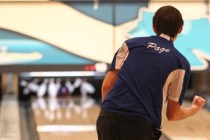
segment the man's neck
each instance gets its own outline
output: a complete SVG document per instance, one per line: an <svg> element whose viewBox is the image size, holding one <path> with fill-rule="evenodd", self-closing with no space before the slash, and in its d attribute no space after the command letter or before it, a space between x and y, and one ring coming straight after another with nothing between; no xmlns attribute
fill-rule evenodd
<svg viewBox="0 0 210 140"><path fill-rule="evenodd" d="M170 41L171 40L174 42L176 40L177 36L173 37L173 38L163 33L162 34L161 32L160 37L162 37Z"/></svg>

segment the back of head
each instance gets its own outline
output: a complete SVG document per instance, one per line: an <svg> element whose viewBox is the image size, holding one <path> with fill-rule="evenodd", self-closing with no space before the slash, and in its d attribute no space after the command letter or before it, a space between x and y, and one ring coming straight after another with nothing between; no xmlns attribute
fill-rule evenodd
<svg viewBox="0 0 210 140"><path fill-rule="evenodd" d="M172 6L164 6L160 8L156 11L156 12L153 18L153 25L155 29L157 34L160 35L162 33L168 35L173 38L174 37L178 34L180 29L183 25L184 22L183 21L182 16L179 10Z"/></svg>

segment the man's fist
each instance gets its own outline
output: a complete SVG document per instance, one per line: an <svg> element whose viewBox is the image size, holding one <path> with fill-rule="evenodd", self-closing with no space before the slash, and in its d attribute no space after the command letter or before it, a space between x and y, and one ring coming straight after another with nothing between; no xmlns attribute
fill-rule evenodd
<svg viewBox="0 0 210 140"><path fill-rule="evenodd" d="M201 97L196 95L196 97L195 95L192 103L192 106L196 107L198 112L205 104L205 99L204 99Z"/></svg>

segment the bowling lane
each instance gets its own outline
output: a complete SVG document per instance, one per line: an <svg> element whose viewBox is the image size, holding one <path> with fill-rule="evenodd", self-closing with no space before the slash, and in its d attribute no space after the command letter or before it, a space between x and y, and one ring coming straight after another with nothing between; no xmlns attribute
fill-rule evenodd
<svg viewBox="0 0 210 140"><path fill-rule="evenodd" d="M74 97L62 98L34 98L32 101L32 106L33 114L36 125L36 129L38 133L38 136L40 140L44 140L48 139L55 140L72 140L96 140L97 138L96 130L95 125L99 110L99 106L97 104L94 99L87 97L81 98L81 96L77 97L78 96Z"/></svg>

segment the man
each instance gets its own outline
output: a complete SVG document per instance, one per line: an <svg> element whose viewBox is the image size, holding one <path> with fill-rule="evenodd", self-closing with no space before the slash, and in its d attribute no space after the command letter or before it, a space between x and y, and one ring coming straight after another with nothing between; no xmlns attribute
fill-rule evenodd
<svg viewBox="0 0 210 140"><path fill-rule="evenodd" d="M182 32L183 22L182 15L175 7L169 6L163 6L157 10L153 18L153 30L158 35L147 37L139 37L126 40L116 53L113 59L110 69L105 78L102 87L102 101L101 110L97 122L97 126L98 140L157 140L161 135L161 124L163 104L167 101L167 109L166 113L168 120L172 121L181 120L193 115L201 109L205 105L205 100L201 97L195 96L193 101L191 107L185 108L181 106L185 95L190 75L190 65L186 58L174 47L173 43L176 39L177 35Z"/></svg>

